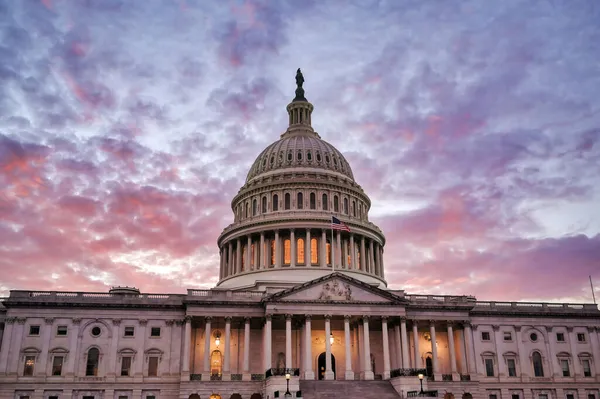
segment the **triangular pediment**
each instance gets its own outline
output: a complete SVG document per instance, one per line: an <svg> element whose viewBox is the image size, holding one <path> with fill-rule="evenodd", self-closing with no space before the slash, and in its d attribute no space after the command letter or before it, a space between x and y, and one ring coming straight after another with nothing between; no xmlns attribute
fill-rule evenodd
<svg viewBox="0 0 600 399"><path fill-rule="evenodd" d="M404 302L402 298L387 291L378 288L338 272L307 282L303 284L271 295L264 300L270 302L274 301L281 302L299 302L358 303L400 303Z"/></svg>

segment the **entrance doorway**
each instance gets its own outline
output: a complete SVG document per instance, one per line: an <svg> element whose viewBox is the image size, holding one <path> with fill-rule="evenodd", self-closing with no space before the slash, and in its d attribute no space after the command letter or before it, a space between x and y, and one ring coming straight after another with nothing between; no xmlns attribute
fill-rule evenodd
<svg viewBox="0 0 600 399"><path fill-rule="evenodd" d="M325 377L326 365L326 352L322 352L318 357L318 379L322 381ZM336 364L334 355L332 353L331 358L331 365L332 371L334 375L334 379L335 379L336 373Z"/></svg>
<svg viewBox="0 0 600 399"><path fill-rule="evenodd" d="M429 377L433 376L433 367L432 358L428 356L426 359L426 373Z"/></svg>

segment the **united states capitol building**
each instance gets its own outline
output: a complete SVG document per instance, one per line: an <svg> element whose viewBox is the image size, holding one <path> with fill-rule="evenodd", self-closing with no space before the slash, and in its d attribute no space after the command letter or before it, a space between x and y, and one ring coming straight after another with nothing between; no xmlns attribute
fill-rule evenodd
<svg viewBox="0 0 600 399"><path fill-rule="evenodd" d="M288 397L309 398L397 398L419 396L474 399L600 399L600 313L594 304L483 302L471 296L422 295L387 288L384 259L386 240L382 231L368 219L371 201L355 179L350 164L336 148L322 139L312 126L313 105L304 98L303 77L298 70L296 96L288 106L289 128L260 154L249 170L245 183L232 201L233 221L218 238L220 260L218 285L208 290L189 288L186 294L148 294L135 288L116 287L107 292L12 291L0 306L0 399L268 399Z"/></svg>

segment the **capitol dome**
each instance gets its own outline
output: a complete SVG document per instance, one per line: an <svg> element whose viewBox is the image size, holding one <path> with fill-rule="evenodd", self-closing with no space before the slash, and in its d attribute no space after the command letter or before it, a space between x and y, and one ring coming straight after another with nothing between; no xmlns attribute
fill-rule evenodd
<svg viewBox="0 0 600 399"><path fill-rule="evenodd" d="M383 264L383 251L385 239L381 230L367 219L371 204L370 199L356 182L350 165L341 152L320 137L312 126L313 105L305 99L303 87L304 79L299 69L296 76L297 87L295 99L287 106L289 126L279 139L262 151L250 168L244 184L231 202L235 221L225 228L218 240L221 260L218 289L263 290L268 287L285 288L313 280L335 271L344 273L370 284L382 287L386 286Z"/></svg>

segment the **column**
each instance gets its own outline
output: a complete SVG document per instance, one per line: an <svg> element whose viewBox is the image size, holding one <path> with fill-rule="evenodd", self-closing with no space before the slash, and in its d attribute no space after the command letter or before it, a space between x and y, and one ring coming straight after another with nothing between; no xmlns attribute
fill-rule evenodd
<svg viewBox="0 0 600 399"><path fill-rule="evenodd" d="M288 313L285 317L286 332L285 339L286 339L285 343L286 347L285 360L285 366L288 370L292 368L292 330L291 326L292 322L292 315Z"/></svg>
<svg viewBox="0 0 600 399"><path fill-rule="evenodd" d="M371 358L369 330L369 316L363 316L363 321L364 353L364 373L363 380L374 380L374 374L372 370L371 363Z"/></svg>
<svg viewBox="0 0 600 399"><path fill-rule="evenodd" d="M266 269L267 268L265 264L265 239L264 232L261 232L260 237L260 246L258 250L259 258L259 260L258 265L256 269L259 270L264 268Z"/></svg>
<svg viewBox="0 0 600 399"><path fill-rule="evenodd" d="M362 324L358 323L356 328L357 332L357 336L358 344L357 342L358 350L358 359L359 371L361 378L364 376L364 363L365 365L364 358L364 335L363 333L364 329Z"/></svg>
<svg viewBox="0 0 600 399"><path fill-rule="evenodd" d="M332 370L331 347L330 338L331 334L330 321L331 315L325 315L325 333L326 355L326 361L325 380L331 380L335 379L334 374Z"/></svg>
<svg viewBox="0 0 600 399"><path fill-rule="evenodd" d="M596 375L598 375L600 371L598 368L598 365L600 361L600 342L598 334L600 331L600 327L592 327L588 326L587 329L590 339L590 344L595 365Z"/></svg>
<svg viewBox="0 0 600 399"><path fill-rule="evenodd" d="M375 267L376 271L375 271L377 276L381 276L381 267L380 256L380 252L379 247L380 249L379 243L376 242L375 245Z"/></svg>
<svg viewBox="0 0 600 399"><path fill-rule="evenodd" d="M139 334L140 338L136 340L138 343L138 350L139 356L136 356L135 361L135 376L142 377L144 368L144 356L143 356L145 348L147 319L141 319L138 321L139 325ZM189 323L190 329L187 351L187 355L188 359L187 364L188 369L187 370L189 375L189 362L191 345L191 317L186 315L186 328ZM187 328L186 330L186 339L187 337ZM187 380L189 380L189 376L188 376Z"/></svg>
<svg viewBox="0 0 600 399"><path fill-rule="evenodd" d="M438 380L439 369L439 365L437 349L436 338L435 321L433 320L429 320L430 326L430 334L431 340L433 368L434 375L436 380ZM441 377L440 375L440 379L441 381Z"/></svg>
<svg viewBox="0 0 600 399"><path fill-rule="evenodd" d="M352 355L350 341L350 316L345 314L344 319L344 325L345 347L345 363L346 367L345 376L345 380L354 380L354 373L352 369Z"/></svg>
<svg viewBox="0 0 600 399"><path fill-rule="evenodd" d="M184 338L184 342L182 370L182 379L184 378L184 374L187 374L187 380L189 380L190 361L191 341L191 317L187 315L184 319L185 327ZM142 365L144 360L143 351L139 355L141 359Z"/></svg>
<svg viewBox="0 0 600 399"><path fill-rule="evenodd" d="M577 337L575 332L574 332L572 327L567 327L568 334L569 338L569 342L570 350L572 355L573 373L572 377L576 378L580 378L582 375L580 364L575 345L577 341Z"/></svg>
<svg viewBox="0 0 600 399"><path fill-rule="evenodd" d="M121 319L113 319L112 322L113 325L112 330L112 336L110 346L110 350L108 354L108 366L107 375L112 376L119 375L117 372L117 367L120 367L116 363L115 357L117 353L118 348L119 334L120 329Z"/></svg>
<svg viewBox="0 0 600 399"><path fill-rule="evenodd" d="M456 355L455 351L454 338L452 322L450 320L447 325L447 330L449 346L448 346L450 354L450 358L451 372L453 376L453 379L460 380L458 375L457 368Z"/></svg>
<svg viewBox="0 0 600 399"><path fill-rule="evenodd" d="M418 322L417 320L413 320L413 334L414 348L415 368L420 369L424 366L422 366L422 361L419 346L418 326Z"/></svg>
<svg viewBox="0 0 600 399"><path fill-rule="evenodd" d="M320 267L322 268L326 268L327 266L327 257L326 236L326 231L322 229L321 246Z"/></svg>
<svg viewBox="0 0 600 399"><path fill-rule="evenodd" d="M51 335L54 319L52 318L45 318L44 320L45 324L42 333L42 346L37 363L39 366L34 368L36 375L42 376L46 376L46 368Z"/></svg>
<svg viewBox="0 0 600 399"><path fill-rule="evenodd" d="M281 250L280 243L279 230L275 230L275 258L276 256L275 263L275 267L280 269L281 265Z"/></svg>
<svg viewBox="0 0 600 399"><path fill-rule="evenodd" d="M65 376L72 377L76 374L76 360L78 356L78 342L79 328L81 320L80 318L72 318L72 325L68 332L69 340L69 355L67 356L67 360Z"/></svg>
<svg viewBox="0 0 600 399"><path fill-rule="evenodd" d="M290 229L290 238L291 256L290 267L296 267L297 255L297 246L294 229Z"/></svg>
<svg viewBox="0 0 600 399"><path fill-rule="evenodd" d="M548 338L546 341L546 345L549 361L549 376L559 376L559 371L561 369L560 365L556 356L556 352L554 344L556 343L552 336L552 332L553 328L551 327L546 327L546 331ZM572 360L575 361L575 359Z"/></svg>
<svg viewBox="0 0 600 399"><path fill-rule="evenodd" d="M231 348L231 317L227 316L225 319L225 338L224 349L223 364L223 368L222 366L223 372L224 380L230 380L231 376L230 367L231 362L230 360L231 354L230 356Z"/></svg>
<svg viewBox="0 0 600 399"><path fill-rule="evenodd" d="M247 381L251 380L251 376L249 366L250 342L250 337L251 329L250 331L251 323L250 325L251 319L249 316L244 318L245 323L244 334L244 342L243 365L243 381Z"/></svg>
<svg viewBox="0 0 600 399"><path fill-rule="evenodd" d="M373 240L369 240L369 272L374 274L376 271L374 263L374 244Z"/></svg>
<svg viewBox="0 0 600 399"><path fill-rule="evenodd" d="M349 269L350 267L349 263L348 262L348 240L344 239L342 245L342 268L345 269Z"/></svg>
<svg viewBox="0 0 600 399"><path fill-rule="evenodd" d="M312 249L311 242L311 234L310 229L306 229L305 249L305 266L307 267L311 266L311 253Z"/></svg>
<svg viewBox="0 0 600 399"><path fill-rule="evenodd" d="M14 323L17 319L13 317L9 317L5 319L5 329L3 334L2 341L0 348L0 375L7 373L8 357L9 352L11 345L12 332L14 327Z"/></svg>
<svg viewBox="0 0 600 399"><path fill-rule="evenodd" d="M241 272L242 268L242 251L241 240L239 237L236 241L237 245L236 246L236 256L235 269L235 273L237 273Z"/></svg>
<svg viewBox="0 0 600 399"><path fill-rule="evenodd" d="M390 364L389 343L388 332L387 321L387 317L383 315L382 320L383 352L384 367L383 378L384 380L390 378L390 373L391 369Z"/></svg>
<svg viewBox="0 0 600 399"><path fill-rule="evenodd" d="M307 380L314 380L315 376L312 367L313 363L312 362L312 346L311 319L311 315L306 314L305 317L305 363L304 370L305 368L304 377Z"/></svg>
<svg viewBox="0 0 600 399"><path fill-rule="evenodd" d="M504 377L508 374L506 368L506 366L502 358L502 354L504 353L502 346L503 340L501 334L499 325L492 325L493 332L497 366L498 372L498 377Z"/></svg>
<svg viewBox="0 0 600 399"><path fill-rule="evenodd" d="M384 266L383 261L383 248L380 244L379 248L380 260L380 277L385 278Z"/></svg>
<svg viewBox="0 0 600 399"><path fill-rule="evenodd" d="M265 371L271 369L272 359L271 348L272 344L271 331L271 325L272 315L267 314L265 320L265 337L264 360L264 367Z"/></svg>
<svg viewBox="0 0 600 399"><path fill-rule="evenodd" d="M204 347L204 371L202 377L204 381L210 381L210 361L211 327L211 323L212 317L205 317L205 325L204 340L205 338ZM187 324L186 327L187 329Z"/></svg>
<svg viewBox="0 0 600 399"><path fill-rule="evenodd" d="M336 236L337 235L336 239L337 243L335 247L336 255L334 259L336 263L337 268L342 268L343 262L342 258L341 237L341 233L338 229Z"/></svg>
<svg viewBox="0 0 600 399"><path fill-rule="evenodd" d="M10 374L17 374L19 370L18 369L19 361L21 354L22 339L24 335L24 325L26 321L26 318L16 318L17 324L13 336L13 343L9 346L11 346L11 352L13 355L9 361L9 365L6 371Z"/></svg>
<svg viewBox="0 0 600 399"><path fill-rule="evenodd" d="M401 340L400 325L395 323L394 328L394 337L396 344L396 352L394 355L396 358L397 368L410 368L404 361L402 354L404 350L404 344ZM406 332L406 328L404 325L404 332Z"/></svg>
<svg viewBox="0 0 600 399"><path fill-rule="evenodd" d="M252 256L252 252L251 250L252 244L252 239L250 235L248 235L247 240L247 245L246 260L245 271L247 271L251 270L252 261L251 263Z"/></svg>
<svg viewBox="0 0 600 399"><path fill-rule="evenodd" d="M230 276L234 274L235 268L234 270L235 264L234 266L233 251L233 243L230 241L228 244L228 258L227 260L228 264L227 269L228 267L228 273L226 273Z"/></svg>
<svg viewBox="0 0 600 399"><path fill-rule="evenodd" d="M468 373L473 376L477 373L476 369L475 358L475 353L474 349L473 336L471 327L471 323L468 321L463 322L467 356L468 360ZM520 328L517 331L517 342L519 345ZM521 353L519 353L519 357L521 358Z"/></svg>
<svg viewBox="0 0 600 399"><path fill-rule="evenodd" d="M406 325L406 318L401 316L400 321L401 319L400 327L401 331L402 349L402 368L410 368L409 353L408 337Z"/></svg>
<svg viewBox="0 0 600 399"><path fill-rule="evenodd" d="M220 264L219 277L220 280L224 278L224 252L221 248L219 251L220 260Z"/></svg>
<svg viewBox="0 0 600 399"><path fill-rule="evenodd" d="M361 237L361 241L360 258L360 269L364 272L366 272L366 266L365 241L364 237Z"/></svg>
<svg viewBox="0 0 600 399"><path fill-rule="evenodd" d="M349 269L354 270L356 270L356 261L355 246L354 235L350 233L350 262Z"/></svg>

